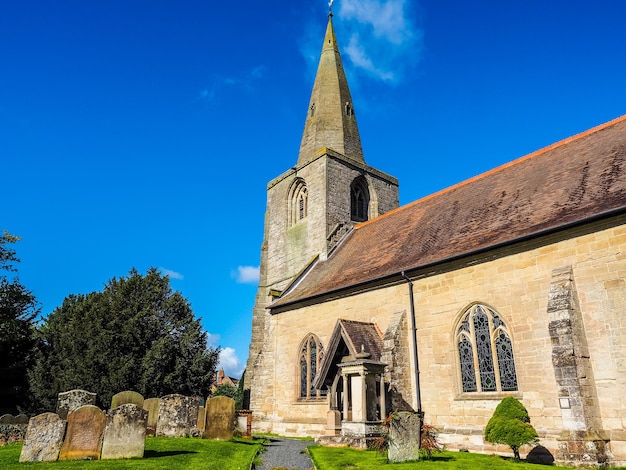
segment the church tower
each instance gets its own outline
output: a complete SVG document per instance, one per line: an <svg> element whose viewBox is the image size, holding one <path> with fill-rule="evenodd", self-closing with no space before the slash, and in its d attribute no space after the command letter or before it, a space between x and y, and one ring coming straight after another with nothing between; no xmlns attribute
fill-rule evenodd
<svg viewBox="0 0 626 470"><path fill-rule="evenodd" d="M330 12L318 68L307 112L302 139L296 165L270 182L267 187L267 203L263 244L261 252L260 279L253 315L252 337L245 377L245 388L249 390L249 407L255 414L255 423L271 431L273 407L274 356L272 336L272 319L266 307L279 298L313 265L326 260L343 237L348 236L354 225L368 220L398 207L398 183L395 178L366 165L356 120L356 113L342 64Z"/></svg>

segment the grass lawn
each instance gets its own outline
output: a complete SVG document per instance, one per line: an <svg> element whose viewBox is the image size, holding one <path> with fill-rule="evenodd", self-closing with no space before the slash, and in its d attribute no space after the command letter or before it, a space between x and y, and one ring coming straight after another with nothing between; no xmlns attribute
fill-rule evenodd
<svg viewBox="0 0 626 470"><path fill-rule="evenodd" d="M374 451L368 451L345 448L335 448L314 446L308 449L317 470L381 470L382 468L392 470L466 470L473 469L508 470L540 470L548 467L542 465L532 464L523 461L515 462L510 458L493 455L453 452L446 451L433 455L432 460L421 460L417 462L389 464L386 460L386 456Z"/></svg>
<svg viewBox="0 0 626 470"><path fill-rule="evenodd" d="M18 463L22 444L10 444L0 448L0 469L6 470L44 469L59 470L72 469L91 470L104 469L123 470L128 469L201 470L248 470L256 454L262 448L262 441L238 439L231 441L216 441L194 438L146 438L144 459L92 461L67 461L47 463Z"/></svg>

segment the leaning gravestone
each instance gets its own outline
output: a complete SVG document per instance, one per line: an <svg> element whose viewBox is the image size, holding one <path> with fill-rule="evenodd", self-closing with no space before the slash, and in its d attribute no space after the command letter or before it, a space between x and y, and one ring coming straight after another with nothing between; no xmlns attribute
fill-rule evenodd
<svg viewBox="0 0 626 470"><path fill-rule="evenodd" d="M143 457L145 444L146 432L146 427L148 412L135 404L124 404L114 409L108 411L106 421L106 427L104 433L104 438L102 446L101 459L121 459L137 457Z"/></svg>
<svg viewBox="0 0 626 470"><path fill-rule="evenodd" d="M148 412L147 423L147 427L146 432L148 436L155 436L159 411L160 398L150 398L144 400L143 409Z"/></svg>
<svg viewBox="0 0 626 470"><path fill-rule="evenodd" d="M111 405L110 409L114 409L122 405L127 404L134 404L141 408L143 407L144 401L144 397L137 392L133 391L123 391L116 394L112 397Z"/></svg>
<svg viewBox="0 0 626 470"><path fill-rule="evenodd" d="M208 439L231 440L233 436L235 424L235 401L231 398L223 396L219 396L206 401L206 423L204 437Z"/></svg>
<svg viewBox="0 0 626 470"><path fill-rule="evenodd" d="M66 422L55 413L44 413L30 419L24 442L19 460L21 462L38 462L55 461L58 459L65 432Z"/></svg>
<svg viewBox="0 0 626 470"><path fill-rule="evenodd" d="M77 389L69 391L58 393L57 408L56 412L62 419L67 419L69 413L84 405L95 405L96 401L96 393L89 392L84 390Z"/></svg>
<svg viewBox="0 0 626 470"><path fill-rule="evenodd" d="M84 405L69 414L67 422L67 431L60 455L59 460L94 460L100 458L103 436L106 423L106 414L96 406L92 405Z"/></svg>
<svg viewBox="0 0 626 470"><path fill-rule="evenodd" d="M404 462L418 460L419 458L421 421L419 415L416 413L404 411L396 412L390 423L389 433L390 441L388 449L388 462Z"/></svg>
<svg viewBox="0 0 626 470"><path fill-rule="evenodd" d="M198 397L190 397L177 394L172 394L161 398L159 404L159 409L156 432L156 436L169 437L188 437L198 435L197 424L199 401Z"/></svg>

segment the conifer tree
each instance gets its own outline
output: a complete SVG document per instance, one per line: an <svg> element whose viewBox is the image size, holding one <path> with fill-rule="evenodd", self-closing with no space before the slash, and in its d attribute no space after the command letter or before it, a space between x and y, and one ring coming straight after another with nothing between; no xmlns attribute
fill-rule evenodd
<svg viewBox="0 0 626 470"><path fill-rule="evenodd" d="M35 342L34 322L39 312L39 306L33 294L20 283L19 278L15 275L9 276L8 273L16 273L15 263L19 262L15 251L10 245L21 239L4 231L0 236L0 274L0 308L0 415L7 413L14 413L25 411L28 401L28 391L27 370L30 364L31 352Z"/></svg>
<svg viewBox="0 0 626 470"><path fill-rule="evenodd" d="M97 393L100 406L108 407L113 394L125 390L135 390L146 397L158 397L173 393L189 395L207 396L217 364L219 349L207 347L207 334L201 327L200 320L195 318L188 301L178 292L172 291L168 278L152 267L144 277L133 268L127 277L113 278L105 286L103 291L82 295L71 295L45 319L40 329L42 342L38 351L37 362L30 376L31 387L42 411L54 410L58 392L79 388Z"/></svg>
<svg viewBox="0 0 626 470"><path fill-rule="evenodd" d="M515 460L520 460L519 450L520 446L532 443L536 441L538 436L536 431L530 423L530 417L525 407L520 401L513 397L507 397L501 401L496 408L492 417L489 421L485 429L485 441L492 443L497 443L509 445L513 451Z"/></svg>

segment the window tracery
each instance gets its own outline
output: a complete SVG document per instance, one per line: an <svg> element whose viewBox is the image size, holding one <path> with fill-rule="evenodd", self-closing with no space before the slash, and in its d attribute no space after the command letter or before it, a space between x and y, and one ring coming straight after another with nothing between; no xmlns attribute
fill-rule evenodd
<svg viewBox="0 0 626 470"><path fill-rule="evenodd" d="M298 398L303 399L318 398L326 395L326 393L315 389L311 386L323 358L324 352L322 344L317 336L311 333L303 341L300 348L298 361L299 369L299 377Z"/></svg>
<svg viewBox="0 0 626 470"><path fill-rule="evenodd" d="M370 198L367 183L364 177L360 176L353 181L351 185L351 220L358 222L367 221L369 217L369 206Z"/></svg>
<svg viewBox="0 0 626 470"><path fill-rule="evenodd" d="M494 310L482 304L476 304L469 307L462 317L457 328L456 339L460 367L462 392L484 392L517 391L518 387L511 337L503 320Z"/></svg>

